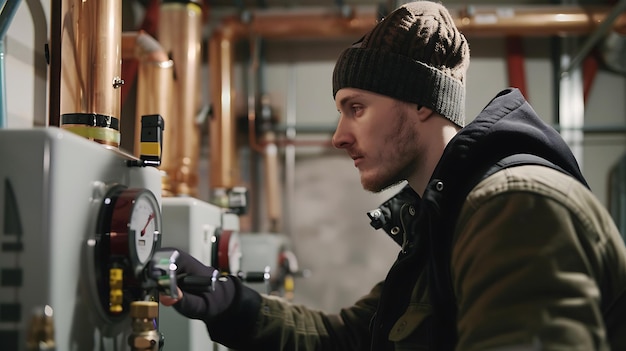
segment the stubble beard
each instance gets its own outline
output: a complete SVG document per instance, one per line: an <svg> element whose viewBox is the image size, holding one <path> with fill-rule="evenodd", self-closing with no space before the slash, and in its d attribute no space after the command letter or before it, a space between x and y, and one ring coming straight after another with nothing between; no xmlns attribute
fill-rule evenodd
<svg viewBox="0 0 626 351"><path fill-rule="evenodd" d="M419 150L418 145L419 135L411 128L406 124L408 116L405 111L399 106L393 111L397 113L395 128L392 128L390 133L383 138L384 144L379 150L377 158L381 161L371 175L361 173L361 182L364 189L372 192L377 193L396 185L407 179L413 172L417 164L419 156Z"/></svg>

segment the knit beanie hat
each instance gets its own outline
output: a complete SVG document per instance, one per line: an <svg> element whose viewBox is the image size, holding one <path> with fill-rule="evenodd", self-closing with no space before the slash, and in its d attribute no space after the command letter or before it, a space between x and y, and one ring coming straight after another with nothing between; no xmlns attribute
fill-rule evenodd
<svg viewBox="0 0 626 351"><path fill-rule="evenodd" d="M464 127L465 87L465 76L469 63L469 47L465 38L456 27L448 10L440 4L428 1L415 1L403 5L387 16L362 38L340 54L333 72L333 99L339 89L348 87L366 90L427 107L449 119L460 127Z"/></svg>

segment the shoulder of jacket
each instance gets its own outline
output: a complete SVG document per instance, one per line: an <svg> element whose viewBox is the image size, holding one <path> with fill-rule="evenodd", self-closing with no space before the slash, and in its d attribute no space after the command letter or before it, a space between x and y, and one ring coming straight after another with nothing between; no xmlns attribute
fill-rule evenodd
<svg viewBox="0 0 626 351"><path fill-rule="evenodd" d="M549 196L553 196L557 197L566 196L573 191L587 190L581 183L574 178L555 169L549 167L538 165L521 165L503 169L489 176L478 183L469 193L467 199L469 201L479 201L497 195L510 192L518 192L522 191L535 192Z"/></svg>
<svg viewBox="0 0 626 351"><path fill-rule="evenodd" d="M537 196L545 201L551 201L559 204L577 217L580 222L590 229L595 227L595 231L607 229L611 224L610 216L605 208L589 189L574 178L557 170L545 166L535 165L522 165L501 170L481 181L470 191L463 205L460 218L466 218L476 212L486 203L496 197L525 193L533 196Z"/></svg>

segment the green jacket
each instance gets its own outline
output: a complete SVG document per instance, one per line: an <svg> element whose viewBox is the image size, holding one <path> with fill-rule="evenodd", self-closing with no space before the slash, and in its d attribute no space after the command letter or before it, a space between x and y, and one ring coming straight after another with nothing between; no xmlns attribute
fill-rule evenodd
<svg viewBox="0 0 626 351"><path fill-rule="evenodd" d="M509 90L498 95L486 109L486 118L477 117L479 128L487 137L471 134L474 155L468 152L455 160L467 134L461 133L444 152L441 163L452 168L438 167L420 205L413 227L405 228L408 236L396 262L391 268L388 277L353 305L333 315L290 304L278 298L263 296L245 299L238 310L209 329L214 340L239 350L368 350L383 351L455 349L459 351L488 350L498 351L565 350L626 350L626 248L609 214L586 187L571 154L560 157L565 146L554 137L528 139L515 133L519 126L512 122L508 138L498 138L503 153L514 154L521 145L566 168L574 177L544 166L526 165L504 169L490 176L471 189L457 211L443 200L451 193L458 194L460 189L452 179L469 174L458 172L481 162L487 156L477 140L488 139L492 125L498 125L497 133L508 126L497 124L508 119L529 119L533 112L517 90ZM533 147L535 140L550 140L543 148ZM451 303L444 295L449 285ZM247 327L241 328L241 320L248 320ZM493 151L495 160L503 156ZM240 328L234 332L237 320ZM452 318L445 317L452 310Z"/></svg>

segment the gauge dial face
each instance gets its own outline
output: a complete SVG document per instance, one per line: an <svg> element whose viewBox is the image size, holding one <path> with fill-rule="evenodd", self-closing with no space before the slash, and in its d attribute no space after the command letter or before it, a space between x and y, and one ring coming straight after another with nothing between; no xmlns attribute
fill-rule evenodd
<svg viewBox="0 0 626 351"><path fill-rule="evenodd" d="M133 242L128 244L134 245L134 252L136 253L138 261L143 265L150 259L154 249L155 239L159 234L158 221L157 217L159 210L158 204L151 194L145 191L139 193L135 199L129 222L129 232L132 233Z"/></svg>
<svg viewBox="0 0 626 351"><path fill-rule="evenodd" d="M151 259L154 250L158 247L161 227L161 214L159 204L155 196L150 190L141 188L126 188L115 192L110 196L112 208L110 218L110 253L117 256L130 258L134 268L141 268Z"/></svg>

